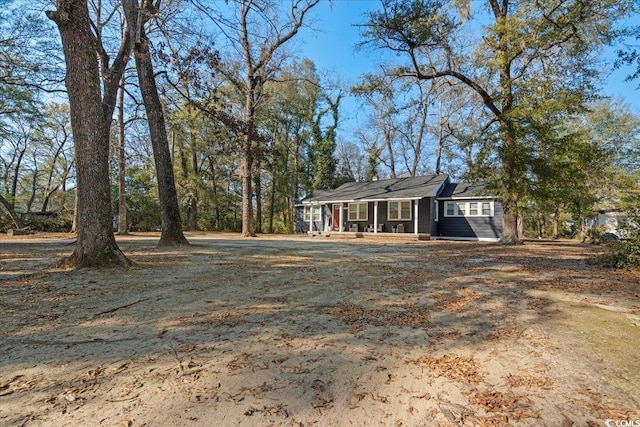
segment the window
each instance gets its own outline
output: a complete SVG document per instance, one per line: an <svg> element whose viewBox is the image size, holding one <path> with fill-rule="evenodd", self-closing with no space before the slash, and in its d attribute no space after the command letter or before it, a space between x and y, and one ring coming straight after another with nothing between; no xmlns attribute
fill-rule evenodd
<svg viewBox="0 0 640 427"><path fill-rule="evenodd" d="M397 221L404 220L411 220L411 201L389 201L388 204L388 219Z"/></svg>
<svg viewBox="0 0 640 427"><path fill-rule="evenodd" d="M366 221L368 218L368 203L348 203L348 221Z"/></svg>
<svg viewBox="0 0 640 427"><path fill-rule="evenodd" d="M304 215L304 221L307 222L311 221L312 217L314 222L319 222L321 219L321 207L319 206L305 206Z"/></svg>
<svg viewBox="0 0 640 427"><path fill-rule="evenodd" d="M434 204L433 202L434 208L433 206L434 211L433 211L434 213L433 218L434 216L434 221L436 221L436 223L439 219L439 210L438 201L435 199L433 199Z"/></svg>
<svg viewBox="0 0 640 427"><path fill-rule="evenodd" d="M456 212L455 208L456 206L454 203L448 202L446 204L445 216L456 216Z"/></svg>
<svg viewBox="0 0 640 427"><path fill-rule="evenodd" d="M492 206L491 202L482 202L482 216L492 216Z"/></svg>
<svg viewBox="0 0 640 427"><path fill-rule="evenodd" d="M449 217L462 216L476 217L481 216L493 216L493 202L487 202L445 202L445 216Z"/></svg>

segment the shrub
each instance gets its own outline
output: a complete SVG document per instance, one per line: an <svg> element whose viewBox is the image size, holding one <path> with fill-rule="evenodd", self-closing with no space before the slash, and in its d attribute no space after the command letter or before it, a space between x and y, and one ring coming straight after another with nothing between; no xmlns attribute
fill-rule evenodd
<svg viewBox="0 0 640 427"><path fill-rule="evenodd" d="M630 212L627 220L626 229L628 234L628 238L612 244L610 252L595 258L592 262L606 267L613 268L640 267L640 208L636 208Z"/></svg>

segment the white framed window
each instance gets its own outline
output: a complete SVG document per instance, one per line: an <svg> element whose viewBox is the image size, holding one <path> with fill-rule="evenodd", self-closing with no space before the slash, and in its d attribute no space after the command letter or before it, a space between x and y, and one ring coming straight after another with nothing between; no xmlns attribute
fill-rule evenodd
<svg viewBox="0 0 640 427"><path fill-rule="evenodd" d="M466 208L465 203L457 202L445 202L445 217L451 217L464 216L466 212Z"/></svg>
<svg viewBox="0 0 640 427"><path fill-rule="evenodd" d="M319 206L305 206L304 215L304 221L307 222L311 221L313 219L314 222L319 222L321 219L321 207Z"/></svg>
<svg viewBox="0 0 640 427"><path fill-rule="evenodd" d="M477 202L472 202L468 203L468 216L478 216L479 214L478 207L479 203Z"/></svg>
<svg viewBox="0 0 640 427"><path fill-rule="evenodd" d="M445 204L445 208L444 213L446 217L457 217L461 216L478 217L482 216L487 217L494 215L494 202L490 201L480 201L458 202L451 202L447 201Z"/></svg>
<svg viewBox="0 0 640 427"><path fill-rule="evenodd" d="M387 216L388 220L394 221L411 220L412 217L411 212L411 201L389 201L388 204L388 214Z"/></svg>
<svg viewBox="0 0 640 427"><path fill-rule="evenodd" d="M348 203L348 221L364 221L368 220L368 203Z"/></svg>
<svg viewBox="0 0 640 427"><path fill-rule="evenodd" d="M494 207L493 202L482 202L481 205L481 215L484 216L493 216L494 214Z"/></svg>
<svg viewBox="0 0 640 427"><path fill-rule="evenodd" d="M433 204L434 214L433 216L435 221L437 222L439 219L439 205L437 200L435 199L433 199Z"/></svg>
<svg viewBox="0 0 640 427"><path fill-rule="evenodd" d="M452 202L445 202L445 216L457 216L457 213L456 204Z"/></svg>

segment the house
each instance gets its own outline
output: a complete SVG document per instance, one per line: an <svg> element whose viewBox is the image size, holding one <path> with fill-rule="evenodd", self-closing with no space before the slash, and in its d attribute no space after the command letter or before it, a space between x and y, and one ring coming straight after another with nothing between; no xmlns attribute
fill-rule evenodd
<svg viewBox="0 0 640 427"><path fill-rule="evenodd" d="M299 203L297 231L318 234L351 233L405 233L425 239L433 238L467 240L499 240L502 233L502 205L487 189L487 185L480 183L451 183L447 174L347 183L334 190L321 190L313 192Z"/></svg>
<svg viewBox="0 0 640 427"><path fill-rule="evenodd" d="M638 225L628 219L628 213L616 210L600 210L595 218L587 218L586 222L589 229L599 228L602 234L600 239L604 241L616 241L620 239L628 239L630 234L630 228L638 228Z"/></svg>

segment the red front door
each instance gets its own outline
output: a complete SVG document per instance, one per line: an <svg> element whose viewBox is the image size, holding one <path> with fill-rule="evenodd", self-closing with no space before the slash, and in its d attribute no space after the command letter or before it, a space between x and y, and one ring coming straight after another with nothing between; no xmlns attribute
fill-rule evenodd
<svg viewBox="0 0 640 427"><path fill-rule="evenodd" d="M340 230L340 212L341 206L338 204L334 204L333 206L332 225L332 229L335 230Z"/></svg>

